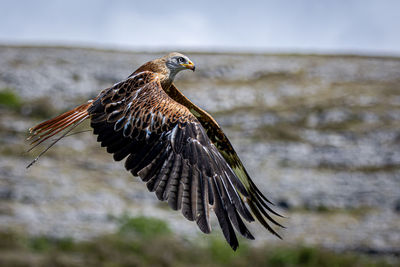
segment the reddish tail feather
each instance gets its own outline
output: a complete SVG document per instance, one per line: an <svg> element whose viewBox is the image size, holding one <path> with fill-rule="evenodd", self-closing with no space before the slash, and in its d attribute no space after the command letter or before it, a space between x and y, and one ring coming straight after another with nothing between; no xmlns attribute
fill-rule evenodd
<svg viewBox="0 0 400 267"><path fill-rule="evenodd" d="M31 144L32 146L28 151L30 151L45 141L66 129L66 131L56 139L44 150L26 167L28 168L33 165L36 161L56 143L64 137L69 133L77 126L89 117L88 110L92 103L90 100L89 102L79 106L56 117L49 120L43 122L29 129L30 136L26 140L32 140Z"/></svg>

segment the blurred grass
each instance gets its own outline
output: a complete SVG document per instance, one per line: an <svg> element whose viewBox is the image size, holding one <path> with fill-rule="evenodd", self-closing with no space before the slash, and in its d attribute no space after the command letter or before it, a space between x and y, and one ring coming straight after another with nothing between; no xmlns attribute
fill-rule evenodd
<svg viewBox="0 0 400 267"><path fill-rule="evenodd" d="M283 247L269 246L251 247L243 239L239 248L235 253L220 236L212 235L202 235L197 239L191 241L173 235L167 224L162 220L146 217L133 217L124 216L119 219L120 226L116 234L106 235L87 241L75 241L70 238L55 238L43 236L29 237L20 233L12 232L0 232L0 266L201 266L261 266L394 266L397 262L389 262L383 259L369 257L364 255L348 253L337 253L317 248L301 246L289 246Z"/></svg>
<svg viewBox="0 0 400 267"><path fill-rule="evenodd" d="M38 98L28 101L23 101L19 95L15 91L15 89L9 88L2 88L0 91L0 109L5 109L9 111L25 116L29 116L33 118L48 118L60 112L60 111L55 108L51 102L50 98L44 97Z"/></svg>
<svg viewBox="0 0 400 267"><path fill-rule="evenodd" d="M141 216L132 218L127 215L125 215L118 219L120 226L118 234L123 235L130 235L128 234L138 235L144 238L152 238L156 236L166 236L171 234L171 231L166 223L163 221L147 217Z"/></svg>
<svg viewBox="0 0 400 267"><path fill-rule="evenodd" d="M61 110L56 109L49 98L45 97L40 97L42 98L37 98L28 102L24 103L21 109L21 115L28 116L32 118L47 119L51 118L57 115L63 111Z"/></svg>
<svg viewBox="0 0 400 267"><path fill-rule="evenodd" d="M22 107L22 102L19 96L10 88L4 88L0 89L0 107L3 107L11 109L17 110Z"/></svg>

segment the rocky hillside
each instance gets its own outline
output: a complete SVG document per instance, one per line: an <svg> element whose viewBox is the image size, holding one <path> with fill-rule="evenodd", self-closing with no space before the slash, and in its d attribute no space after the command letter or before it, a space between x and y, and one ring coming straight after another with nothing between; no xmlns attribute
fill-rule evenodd
<svg viewBox="0 0 400 267"><path fill-rule="evenodd" d="M400 59L350 56L221 54L189 53L187 55L196 63L196 73L186 72L179 76L176 84L191 100L212 114L225 130L254 180L287 218L280 220L288 228L280 231L284 237L283 241L278 240L256 225L250 227L257 236L256 243L301 244L321 246L334 249L400 254ZM177 234L192 237L203 236L193 223L185 221L180 213L172 211L163 203L159 203L140 181L125 172L121 163L115 163L88 131L66 137L29 169L24 168L41 150L26 153L29 144L24 141L29 127L93 97L101 90L126 77L143 63L161 54L106 51L73 48L0 47L0 229L24 231L30 234L84 239L115 231L118 217L142 215L165 219ZM79 130L89 129L88 125Z"/></svg>

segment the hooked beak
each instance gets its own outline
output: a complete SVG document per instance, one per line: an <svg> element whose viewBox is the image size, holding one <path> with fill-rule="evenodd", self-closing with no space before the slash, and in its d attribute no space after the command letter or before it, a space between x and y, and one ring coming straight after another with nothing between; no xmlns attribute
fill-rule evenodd
<svg viewBox="0 0 400 267"><path fill-rule="evenodd" d="M193 62L192 63L190 60L188 64L181 64L182 66L193 71L195 71L195 66Z"/></svg>

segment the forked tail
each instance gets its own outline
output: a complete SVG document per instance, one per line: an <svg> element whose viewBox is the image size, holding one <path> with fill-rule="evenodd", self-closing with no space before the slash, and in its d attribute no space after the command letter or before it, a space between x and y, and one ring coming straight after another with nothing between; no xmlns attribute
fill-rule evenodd
<svg viewBox="0 0 400 267"><path fill-rule="evenodd" d="M41 123L29 129L30 135L26 140L32 140L31 147L28 151L30 151L45 141L63 131L65 132L57 138L30 163L27 167L28 168L34 164L37 160L55 144L64 137L68 134L77 126L89 117L88 110L92 103L90 100L89 102L79 106L56 117Z"/></svg>

